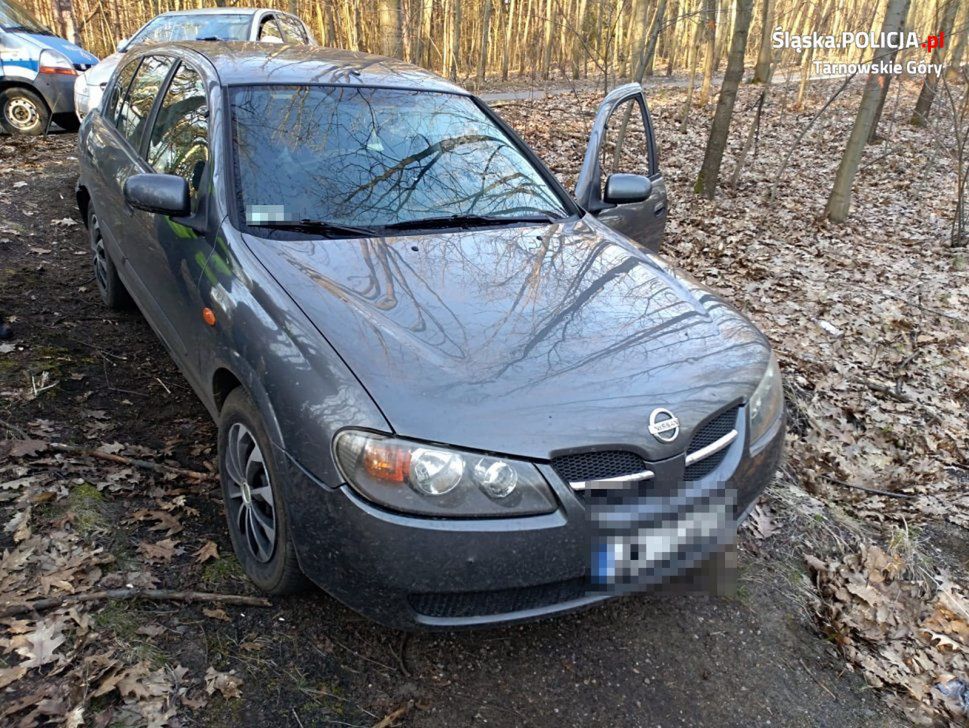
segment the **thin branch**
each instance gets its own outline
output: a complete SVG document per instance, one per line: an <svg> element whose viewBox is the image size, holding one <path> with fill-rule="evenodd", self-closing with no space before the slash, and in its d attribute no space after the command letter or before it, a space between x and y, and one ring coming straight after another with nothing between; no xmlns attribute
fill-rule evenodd
<svg viewBox="0 0 969 728"><path fill-rule="evenodd" d="M65 595L57 597L41 599L29 603L9 604L0 607L0 618L41 611L68 605L109 600L142 599L153 601L201 602L259 607L270 607L271 603L267 598L238 595L191 591L183 591L131 588L121 588L111 590Z"/></svg>

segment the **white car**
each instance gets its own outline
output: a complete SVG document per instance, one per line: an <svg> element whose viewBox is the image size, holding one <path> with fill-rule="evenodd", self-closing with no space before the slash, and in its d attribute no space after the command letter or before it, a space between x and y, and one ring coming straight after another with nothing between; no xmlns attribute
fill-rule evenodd
<svg viewBox="0 0 969 728"><path fill-rule="evenodd" d="M104 89L126 51L137 44L171 42L185 40L249 40L267 42L317 45L309 29L298 17L275 9L259 8L209 8L204 9L167 12L156 17L144 25L129 39L122 39L117 46L117 51L77 77L74 87L75 109L79 120L100 104Z"/></svg>

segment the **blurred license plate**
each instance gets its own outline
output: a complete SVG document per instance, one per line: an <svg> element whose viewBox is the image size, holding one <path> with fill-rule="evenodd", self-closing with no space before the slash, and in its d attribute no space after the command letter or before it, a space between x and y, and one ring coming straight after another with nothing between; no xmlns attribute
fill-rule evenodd
<svg viewBox="0 0 969 728"><path fill-rule="evenodd" d="M592 581L601 585L635 583L642 580L653 569L664 566L676 560L681 551L692 545L698 545L718 540L733 523L731 509L728 503L720 501L705 504L675 520L671 519L650 527L631 528L626 532L600 534L593 552L592 565Z"/></svg>

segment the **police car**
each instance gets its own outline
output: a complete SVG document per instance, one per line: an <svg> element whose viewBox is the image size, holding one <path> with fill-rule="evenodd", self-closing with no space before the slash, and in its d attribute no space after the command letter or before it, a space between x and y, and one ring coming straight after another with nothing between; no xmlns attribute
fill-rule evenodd
<svg viewBox="0 0 969 728"><path fill-rule="evenodd" d="M10 0L0 0L0 124L5 132L16 134L39 135L45 133L53 122L64 129L77 130L79 122L74 112L73 88L76 77L98 63L98 58L63 38L57 36L38 21L20 5Z"/></svg>

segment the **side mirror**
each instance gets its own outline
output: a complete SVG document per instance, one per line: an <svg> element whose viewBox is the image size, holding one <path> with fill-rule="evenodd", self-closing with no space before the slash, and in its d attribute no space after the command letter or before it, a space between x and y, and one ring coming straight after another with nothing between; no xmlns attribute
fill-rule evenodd
<svg viewBox="0 0 969 728"><path fill-rule="evenodd" d="M130 42L130 38L123 38L117 43L116 50L119 53L124 53L128 48Z"/></svg>
<svg viewBox="0 0 969 728"><path fill-rule="evenodd" d="M652 188L652 181L647 177L633 174L613 173L607 178L603 197L603 201L607 203L620 204L642 202L649 198Z"/></svg>
<svg viewBox="0 0 969 728"><path fill-rule="evenodd" d="M177 175L155 174L138 174L130 177L124 182L123 193L125 201L133 208L149 212L175 217L181 217L189 215L191 211L189 185L185 179Z"/></svg>

